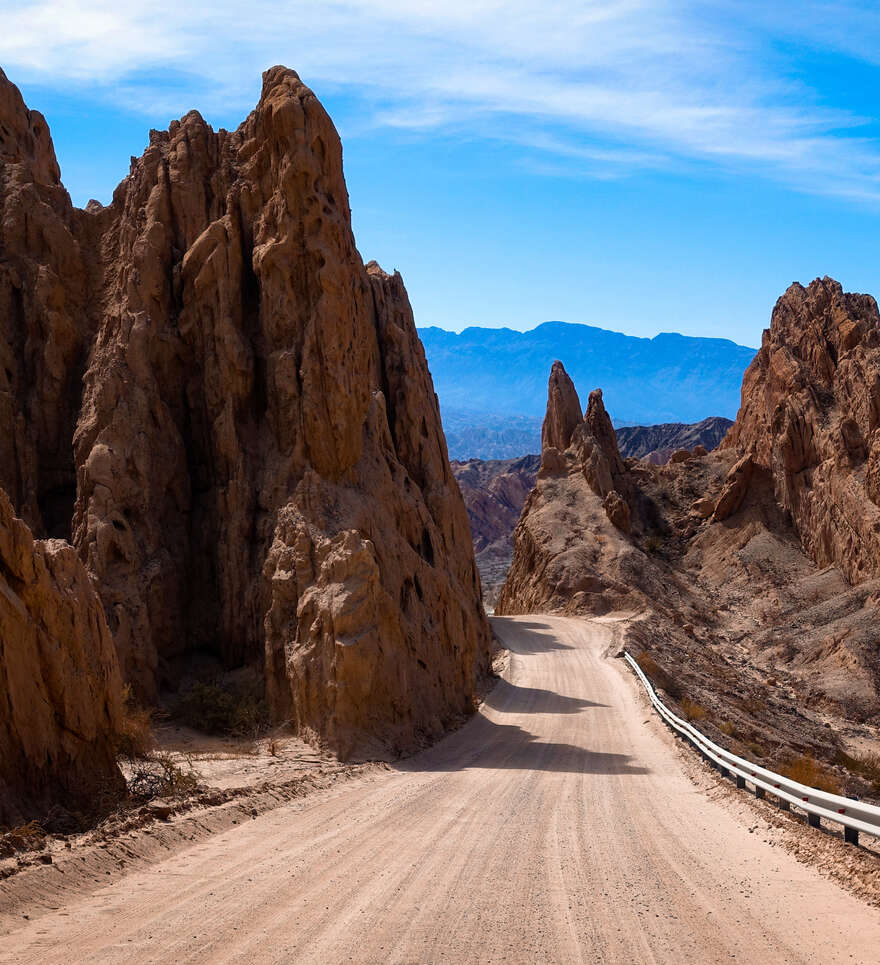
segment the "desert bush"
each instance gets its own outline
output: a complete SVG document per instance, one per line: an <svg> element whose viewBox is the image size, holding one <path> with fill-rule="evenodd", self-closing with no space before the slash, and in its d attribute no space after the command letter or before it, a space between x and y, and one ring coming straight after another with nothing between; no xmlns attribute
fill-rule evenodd
<svg viewBox="0 0 880 965"><path fill-rule="evenodd" d="M642 651L638 657L637 662L642 670L654 686L663 689L671 698L678 700L682 693L681 687L676 680L662 667L656 661L647 651Z"/></svg>
<svg viewBox="0 0 880 965"><path fill-rule="evenodd" d="M155 745L152 723L152 712L138 705L134 699L130 685L126 684L123 690L123 711L120 726L115 738L116 754L129 760L135 760L147 757Z"/></svg>
<svg viewBox="0 0 880 965"><path fill-rule="evenodd" d="M719 730L727 736L731 737L735 737L736 733L736 729L732 723L728 721L724 721L719 724Z"/></svg>
<svg viewBox="0 0 880 965"><path fill-rule="evenodd" d="M702 705L697 702L693 701L688 698L682 698L680 701L680 706L685 716L689 721L694 722L703 720L709 716L708 710Z"/></svg>
<svg viewBox="0 0 880 965"><path fill-rule="evenodd" d="M181 695L177 704L175 716L188 726L213 734L220 734L251 738L256 738L268 728L270 721L267 704L263 698L252 693L237 691L225 687L218 681L196 683Z"/></svg>
<svg viewBox="0 0 880 965"><path fill-rule="evenodd" d="M46 838L46 832L39 821L34 820L26 824L15 827L5 832L0 829L0 858L10 857L18 852L42 850L45 846Z"/></svg>
<svg viewBox="0 0 880 965"><path fill-rule="evenodd" d="M779 772L790 779L807 786L830 793L837 794L841 793L841 787L835 776L818 762L810 755L796 756L780 766Z"/></svg>
<svg viewBox="0 0 880 965"><path fill-rule="evenodd" d="M183 767L168 754L163 752L157 752L135 763L127 780L129 794L138 803L144 803L157 798L179 797L188 794L198 787L198 776L189 765Z"/></svg>
<svg viewBox="0 0 880 965"><path fill-rule="evenodd" d="M880 755L872 754L859 754L851 755L838 748L836 755L835 762L843 766L848 770L861 776L870 783L875 794L880 794Z"/></svg>
<svg viewBox="0 0 880 965"><path fill-rule="evenodd" d="M753 740L743 740L742 742L744 747L751 752L753 756L760 758L764 757L766 752L762 746Z"/></svg>

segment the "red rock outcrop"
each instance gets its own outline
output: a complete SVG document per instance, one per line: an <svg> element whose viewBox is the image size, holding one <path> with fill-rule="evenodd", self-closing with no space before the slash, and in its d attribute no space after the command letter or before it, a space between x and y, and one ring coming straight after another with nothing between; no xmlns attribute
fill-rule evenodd
<svg viewBox="0 0 880 965"><path fill-rule="evenodd" d="M746 454L732 466L727 475L721 492L716 501L712 512L713 518L717 521L724 520L736 512L743 502L753 473L754 465L751 455Z"/></svg>
<svg viewBox="0 0 880 965"><path fill-rule="evenodd" d="M807 554L820 566L837 565L852 583L880 575L880 508L876 500L876 469L880 452L880 323L877 305L872 296L844 293L838 282L826 278L815 280L806 288L794 283L777 302L759 352L744 376L741 409L722 446L751 454L756 464L771 471L778 502L790 514Z"/></svg>
<svg viewBox="0 0 880 965"><path fill-rule="evenodd" d="M196 650L214 656L227 667L262 661L273 711L345 754L412 748L470 706L475 674L487 665L489 641L464 508L450 470L436 400L402 281L362 262L354 244L338 134L316 98L291 70L267 70L259 105L235 132L213 131L195 111L150 136L150 145L106 206L72 209L60 184L45 126L4 79L0 86L22 162L3 180L4 243L0 263L7 377L20 387L2 416L0 439L25 432L38 417L51 423L16 460L10 490L38 531L50 530L44 505L55 504L62 524L72 514L72 540L97 585L127 679L148 699L176 683L180 663ZM29 203L52 231L21 213Z"/></svg>
<svg viewBox="0 0 880 965"><path fill-rule="evenodd" d="M14 825L46 811L60 801L70 810L91 809L99 792L110 793L124 785L113 754L114 737L120 727L121 685L115 652L102 607L85 570L72 547L64 540L35 541L25 522L15 517L7 495L0 489L0 732L0 827Z"/></svg>

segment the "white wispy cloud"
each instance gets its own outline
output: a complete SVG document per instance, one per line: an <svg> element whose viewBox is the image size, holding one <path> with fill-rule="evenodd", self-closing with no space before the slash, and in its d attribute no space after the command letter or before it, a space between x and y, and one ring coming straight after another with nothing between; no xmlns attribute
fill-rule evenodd
<svg viewBox="0 0 880 965"><path fill-rule="evenodd" d="M257 73L276 61L295 67L308 83L355 92L369 110L363 124L507 139L547 157L547 170L562 165L600 177L676 161L695 161L757 172L800 190L880 203L880 144L864 134L877 118L862 116L794 79L774 46L780 39L873 62L880 61L880 14L868 3L805 0L768 5L749 0L531 0L423 0L332 0L326 3L253 0L114 2L99 0L1 0L0 65L30 81L77 85L144 113L175 115L196 105L206 113L251 107Z"/></svg>

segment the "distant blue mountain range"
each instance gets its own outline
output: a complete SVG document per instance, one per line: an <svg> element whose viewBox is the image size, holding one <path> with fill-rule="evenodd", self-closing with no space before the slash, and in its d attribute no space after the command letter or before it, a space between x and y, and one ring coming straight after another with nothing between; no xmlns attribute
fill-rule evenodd
<svg viewBox="0 0 880 965"><path fill-rule="evenodd" d="M709 416L735 417L739 406L742 377L756 350L724 339L690 337L667 332L650 339L630 336L590 326L551 321L528 331L471 327L458 334L435 327L419 328L441 407L453 458L502 458L536 450L534 442L526 447L526 438L539 438L538 427L546 406L548 377L553 360L560 359L574 382L584 407L591 389L602 387L605 405L616 426L697 422ZM511 437L505 443L504 416L521 417L510 422Z"/></svg>
<svg viewBox="0 0 880 965"><path fill-rule="evenodd" d="M742 377L756 350L724 339L689 337L666 332L648 340L585 325L549 321L528 332L472 327L458 334L434 327L420 329L435 387L444 409L542 416L546 405L547 380L553 360L562 360L585 405L590 390L601 386L606 408L618 424L652 424L668 422L696 422L708 416L735 417L739 405Z"/></svg>

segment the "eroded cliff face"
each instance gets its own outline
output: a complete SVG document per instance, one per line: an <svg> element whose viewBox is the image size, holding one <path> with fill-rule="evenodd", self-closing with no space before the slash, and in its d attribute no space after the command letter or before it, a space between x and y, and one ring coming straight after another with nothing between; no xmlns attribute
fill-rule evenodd
<svg viewBox="0 0 880 965"><path fill-rule="evenodd" d="M750 455L755 463L771 471L778 503L790 514L807 553L819 566L837 565L852 584L880 575L880 493L876 484L880 450L880 317L874 297L843 292L839 283L827 277L813 281L807 288L794 283L777 302L760 350L744 376L741 411L722 445Z"/></svg>
<svg viewBox="0 0 880 965"><path fill-rule="evenodd" d="M101 794L109 797L124 784L112 751L121 715L120 678L113 643L101 605L73 548L64 540L35 541L25 522L15 516L7 495L0 489L0 740L0 827L12 826L45 812L60 801L68 810L91 810Z"/></svg>
<svg viewBox="0 0 880 965"><path fill-rule="evenodd" d="M38 536L69 537L77 477L71 442L79 409L82 375L94 325L89 296L93 275L90 242L62 185L48 126L40 112L28 110L18 91L0 70L0 486L6 490L21 515Z"/></svg>
<svg viewBox="0 0 880 965"><path fill-rule="evenodd" d="M15 450L15 476L7 484L37 530L48 531L46 499L29 500L26 492L64 485L58 515L97 585L126 677L145 700L174 685L181 662L198 650L228 667L263 661L273 711L345 754L409 749L470 707L474 678L487 664L489 639L463 504L449 467L436 400L402 281L362 262L352 236L339 137L323 108L292 70L267 70L259 105L235 132L213 131L195 111L151 138L107 207L70 208L44 128L4 79L4 103L13 103L18 142L30 146L31 161L3 181L5 249L14 255L3 259L7 372L22 391L10 395L0 439L27 433L33 409L52 425ZM32 195L52 230L17 226ZM64 352L51 348L56 324L65 332ZM52 395L68 400L53 423ZM34 465L47 479L35 487Z"/></svg>

